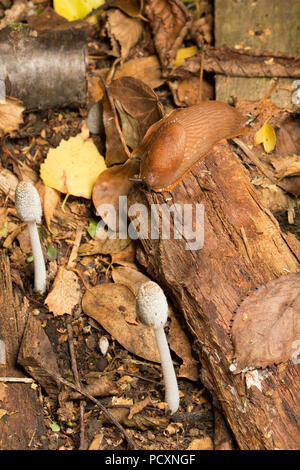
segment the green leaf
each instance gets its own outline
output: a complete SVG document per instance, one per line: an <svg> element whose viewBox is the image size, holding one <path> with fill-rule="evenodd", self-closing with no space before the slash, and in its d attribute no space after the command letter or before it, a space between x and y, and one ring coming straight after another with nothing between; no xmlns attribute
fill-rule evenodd
<svg viewBox="0 0 300 470"><path fill-rule="evenodd" d="M89 226L87 230L90 236L94 239L96 234L98 223L98 221L94 219L90 219L90 221Z"/></svg>
<svg viewBox="0 0 300 470"><path fill-rule="evenodd" d="M29 256L26 260L27 263L32 263L33 261L33 256Z"/></svg>
<svg viewBox="0 0 300 470"><path fill-rule="evenodd" d="M47 251L47 255L51 260L55 260L57 257L57 253L55 248L51 245L49 245Z"/></svg>
<svg viewBox="0 0 300 470"><path fill-rule="evenodd" d="M59 432L60 430L60 426L54 421L50 423L50 427L53 432Z"/></svg>

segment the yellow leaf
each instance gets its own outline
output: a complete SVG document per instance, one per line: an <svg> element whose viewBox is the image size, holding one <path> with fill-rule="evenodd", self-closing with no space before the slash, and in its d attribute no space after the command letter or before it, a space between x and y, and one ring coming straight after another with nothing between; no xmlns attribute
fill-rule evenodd
<svg viewBox="0 0 300 470"><path fill-rule="evenodd" d="M73 21L78 19L82 19L89 13L94 9L102 5L106 0L54 0L53 3L54 8L57 13L65 18L70 21ZM89 20L94 23L97 21L97 14L88 19Z"/></svg>
<svg viewBox="0 0 300 470"><path fill-rule="evenodd" d="M276 141L276 135L274 130L267 122L256 132L255 137L255 143L258 145L262 143L264 147L265 152L269 153L270 152L275 149Z"/></svg>
<svg viewBox="0 0 300 470"><path fill-rule="evenodd" d="M197 46L193 46L189 47L178 49L175 60L173 60L173 65L174 63L175 68L179 67L184 64L185 59L186 59L193 56L197 53L198 49Z"/></svg>
<svg viewBox="0 0 300 470"><path fill-rule="evenodd" d="M57 148L51 148L48 152L46 160L41 164L40 171L40 175L45 185L55 189L61 192L84 198L90 199L93 186L99 174L106 169L104 159L99 153L91 138L86 139L85 134L82 132L75 137L71 137L69 140L62 140Z"/></svg>

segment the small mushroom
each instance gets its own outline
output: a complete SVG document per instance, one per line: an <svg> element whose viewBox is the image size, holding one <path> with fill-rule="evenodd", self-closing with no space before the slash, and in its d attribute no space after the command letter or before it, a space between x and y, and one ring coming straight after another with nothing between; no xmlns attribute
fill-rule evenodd
<svg viewBox="0 0 300 470"><path fill-rule="evenodd" d="M44 294L46 289L46 269L37 227L37 223L41 223L42 214L42 210L40 198L38 192L31 182L26 181L22 181L17 184L15 195L15 203L17 212L22 221L27 222L29 230L34 262L34 289L41 294Z"/></svg>
<svg viewBox="0 0 300 470"><path fill-rule="evenodd" d="M140 286L137 295L137 307L139 318L143 324L154 329L157 344L160 356L163 375L165 383L165 400L168 404L168 408L173 415L178 410L179 404L179 393L176 376L171 357L170 352L165 333L164 328L168 315L168 304L163 291L156 282L148 281Z"/></svg>

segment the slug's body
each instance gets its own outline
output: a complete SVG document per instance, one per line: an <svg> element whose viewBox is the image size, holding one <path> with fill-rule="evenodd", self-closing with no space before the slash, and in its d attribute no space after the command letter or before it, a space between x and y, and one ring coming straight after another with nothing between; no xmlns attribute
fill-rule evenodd
<svg viewBox="0 0 300 470"><path fill-rule="evenodd" d="M132 157L141 157L140 172L140 179L153 190L157 192L171 189L182 180L185 175L201 160L209 153L213 146L222 139L236 137L244 132L247 119L234 108L225 103L216 101L208 101L186 108L176 109L151 126L148 130L140 146L134 150Z"/></svg>

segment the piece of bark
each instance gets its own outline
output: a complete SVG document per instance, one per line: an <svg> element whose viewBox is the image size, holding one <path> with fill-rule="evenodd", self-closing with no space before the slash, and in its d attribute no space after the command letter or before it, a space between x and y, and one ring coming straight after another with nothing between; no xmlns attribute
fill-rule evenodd
<svg viewBox="0 0 300 470"><path fill-rule="evenodd" d="M213 72L222 75L240 77L267 77L298 78L300 74L300 55L293 54L276 53L271 51L237 50L226 47L215 48L206 46L204 50L190 58L186 59L183 65L167 73L169 79L181 79L190 77L192 75L199 74L201 67L202 53L203 55L203 69L208 72Z"/></svg>
<svg viewBox="0 0 300 470"><path fill-rule="evenodd" d="M186 251L186 240L142 239L143 256L138 257L149 273L164 289L183 316L195 340L194 347L202 364L202 382L218 399L240 449L296 449L300 447L299 421L300 417L299 366L289 361L279 375L279 366L273 366L261 371L256 371L259 380L253 381L253 370L243 374L233 375L229 369L235 354L231 340L231 324L235 310L242 299L258 286L287 272L296 272L299 268L299 261L296 257L296 250L291 251L275 220L264 208L250 183L247 173L226 142L221 142L215 146L213 151L188 174L171 192L153 193L138 185L130 195L128 204L141 203L146 205L167 203L171 196L172 202L182 204L204 204L204 247L197 251ZM205 170L209 184L201 187L201 174ZM140 214L139 220L144 228L148 221L145 214Z"/></svg>
<svg viewBox="0 0 300 470"><path fill-rule="evenodd" d="M31 315L27 321L18 356L18 363L22 365L27 372L32 377L43 387L50 397L57 398L58 388L57 383L54 378L55 376L59 375L59 371L55 355L50 342L44 330L41 326L40 321Z"/></svg>
<svg viewBox="0 0 300 470"><path fill-rule="evenodd" d="M0 31L0 70L0 79L8 81L10 90L9 91L10 96L21 100L27 109L47 109L53 107L65 106L70 105L77 106L86 104L87 83L86 78L87 52L85 32L80 29L52 31L37 31L23 24L18 25L11 25Z"/></svg>
<svg viewBox="0 0 300 470"><path fill-rule="evenodd" d="M0 406L2 414L0 421L0 450L24 450L34 446L38 443L43 448L47 447L45 436L46 436L46 429L43 417L43 410L36 391L31 388L30 384L22 383L1 383L0 387L1 405ZM24 377L24 371L19 368L16 362L19 348L24 328L29 312L29 305L26 298L22 298L17 289L14 292L11 277L9 259L4 249L0 253L0 338L5 343L6 355L6 364L0 365L0 375L3 377Z"/></svg>

